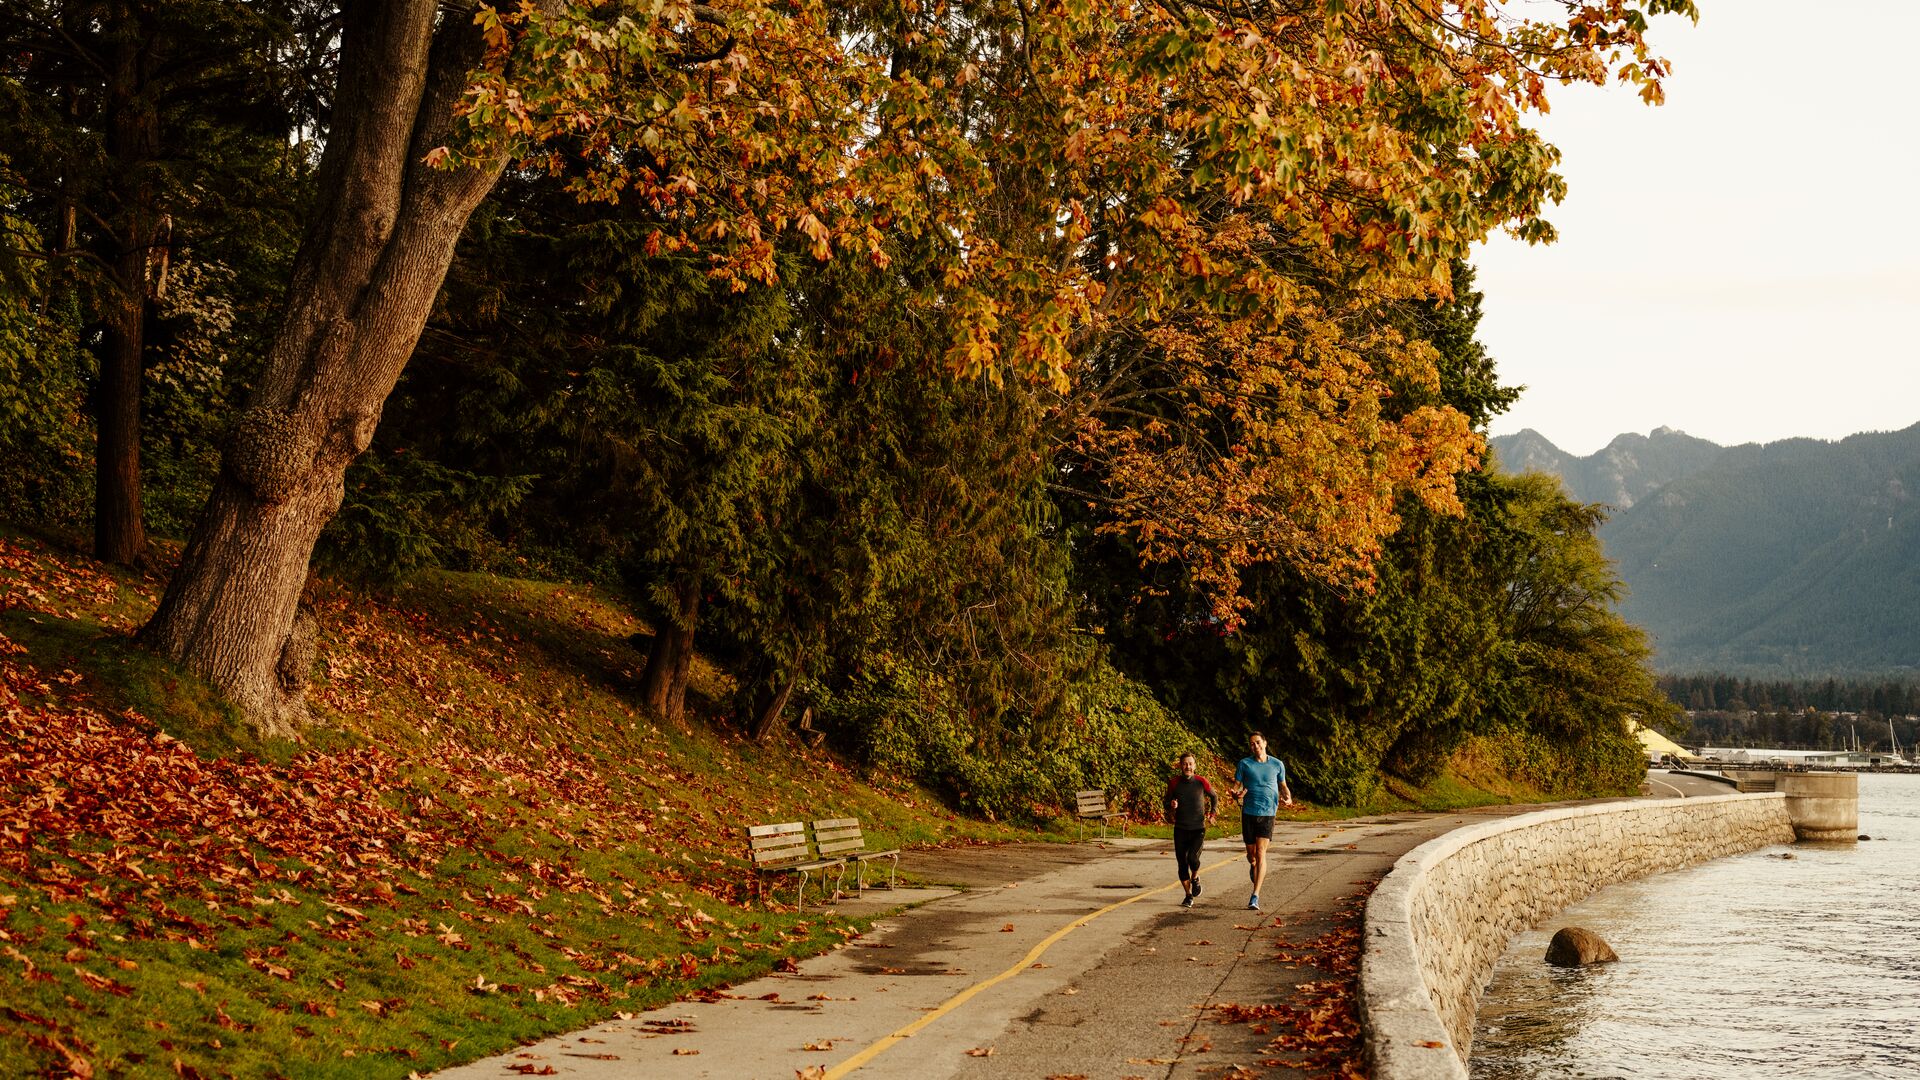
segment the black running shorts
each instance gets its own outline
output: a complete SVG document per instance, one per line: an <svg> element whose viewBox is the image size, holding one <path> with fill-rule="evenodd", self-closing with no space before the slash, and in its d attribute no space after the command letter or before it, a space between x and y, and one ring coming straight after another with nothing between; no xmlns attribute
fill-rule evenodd
<svg viewBox="0 0 1920 1080"><path fill-rule="evenodd" d="M1242 813L1242 821L1243 843L1250 844L1257 840L1271 840L1275 818L1271 815L1252 815Z"/></svg>

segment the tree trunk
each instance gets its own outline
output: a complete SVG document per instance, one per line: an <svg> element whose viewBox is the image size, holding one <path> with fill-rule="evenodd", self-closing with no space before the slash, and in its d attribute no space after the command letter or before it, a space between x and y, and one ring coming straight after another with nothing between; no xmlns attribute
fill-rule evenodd
<svg viewBox="0 0 1920 1080"><path fill-rule="evenodd" d="M798 680L790 674L776 681L761 682L752 697L752 710L749 717L751 737L756 742L764 742L779 724L785 707Z"/></svg>
<svg viewBox="0 0 1920 1080"><path fill-rule="evenodd" d="M417 343L468 217L500 176L506 156L457 170L431 169L423 161L430 150L449 141L455 108L484 45L466 4L438 18L434 0L346 4L333 120L317 180L318 193L262 376L226 442L220 474L161 604L141 634L143 641L220 688L256 723L271 733L293 734L307 719L304 693L312 630L296 625L297 608L314 544L343 499L343 471L370 441L385 401Z"/></svg>
<svg viewBox="0 0 1920 1080"><path fill-rule="evenodd" d="M157 193L148 172L159 153L159 122L148 79L154 43L139 25L139 16L124 4L114 11L119 27L106 84L106 150L112 166L118 209L109 260L113 267L100 360L100 378L95 396L96 432L95 555L104 561L132 565L145 558L148 546L144 530L140 464L142 379L149 295L147 267L157 214Z"/></svg>
<svg viewBox="0 0 1920 1080"><path fill-rule="evenodd" d="M642 704L648 710L664 719L677 723L683 718L686 686L690 675L701 595L698 573L686 572L673 585L675 608L657 629L641 681Z"/></svg>

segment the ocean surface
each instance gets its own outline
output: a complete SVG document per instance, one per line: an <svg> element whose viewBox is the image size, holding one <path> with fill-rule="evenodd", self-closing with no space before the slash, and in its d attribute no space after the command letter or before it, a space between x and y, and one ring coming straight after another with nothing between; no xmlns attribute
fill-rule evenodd
<svg viewBox="0 0 1920 1080"><path fill-rule="evenodd" d="M1920 1078L1920 775L1861 775L1860 831L1873 839L1854 845L1783 845L1605 889L1511 942L1482 998L1469 1065L1476 1080L1537 1080L1541 1078ZM1621 957L1620 963L1570 970L1551 968L1542 960L1553 931L1574 924L1600 933Z"/></svg>

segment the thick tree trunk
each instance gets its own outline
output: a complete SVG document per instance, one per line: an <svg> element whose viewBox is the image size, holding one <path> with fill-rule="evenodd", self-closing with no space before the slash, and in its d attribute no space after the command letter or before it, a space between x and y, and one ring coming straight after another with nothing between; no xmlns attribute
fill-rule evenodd
<svg viewBox="0 0 1920 1080"><path fill-rule="evenodd" d="M648 710L664 719L678 723L683 718L686 687L690 676L701 596L698 573L685 573L673 586L675 608L657 629L641 681L642 704Z"/></svg>
<svg viewBox="0 0 1920 1080"><path fill-rule="evenodd" d="M113 166L118 207L110 261L114 269L104 328L99 381L95 397L96 432L95 553L101 560L130 565L145 559L148 545L144 530L140 464L142 379L149 294L148 262L157 216L157 195L148 171L159 152L159 121L148 83L154 43L139 25L139 15L124 4L114 10L120 28L106 83L106 147Z"/></svg>
<svg viewBox="0 0 1920 1080"><path fill-rule="evenodd" d="M295 623L313 546L342 499L344 470L370 441L385 401L415 347L468 217L497 180L506 158L456 170L434 170L423 164L428 151L449 141L455 107L484 45L466 10L437 13L435 0L347 4L333 122L318 177L318 197L262 377L229 437L214 490L157 612L142 632L142 640L219 687L263 730L292 734L307 720L304 691L312 649L311 625Z"/></svg>
<svg viewBox="0 0 1920 1080"><path fill-rule="evenodd" d="M141 401L146 303L144 295L122 293L111 298L113 308L106 323L95 404L96 428L95 554L100 560L132 566L146 557L148 545L144 530L140 467L141 451Z"/></svg>

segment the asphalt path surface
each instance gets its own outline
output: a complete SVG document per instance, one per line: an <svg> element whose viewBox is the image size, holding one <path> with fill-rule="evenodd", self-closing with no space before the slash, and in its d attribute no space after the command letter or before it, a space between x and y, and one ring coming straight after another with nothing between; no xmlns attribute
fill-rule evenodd
<svg viewBox="0 0 1920 1080"><path fill-rule="evenodd" d="M1255 1025L1217 1023L1214 1006L1279 1004L1320 971L1275 961L1276 953L1335 926L1341 911L1409 849L1463 825L1540 808L1521 806L1366 818L1334 823L1277 821L1261 912L1249 911L1246 861L1238 837L1208 842L1202 861L1204 893L1193 909L1182 909L1169 841L1126 839L908 853L903 869L954 889L899 896L939 898L888 918L845 947L729 991L722 1000L682 1002L446 1071L443 1077L498 1079L528 1065L590 1080L717 1077L783 1080L794 1078L1195 1077L1266 1074L1268 1035ZM1653 797L1690 797L1731 791L1713 781L1656 772L1648 776ZM861 902L887 904L887 894L870 892Z"/></svg>

